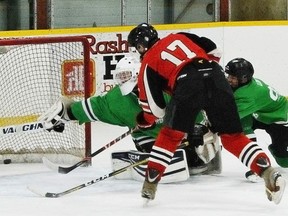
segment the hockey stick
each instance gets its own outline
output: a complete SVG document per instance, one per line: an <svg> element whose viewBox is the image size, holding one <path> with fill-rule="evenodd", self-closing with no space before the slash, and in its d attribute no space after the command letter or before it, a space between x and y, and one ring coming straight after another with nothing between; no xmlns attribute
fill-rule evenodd
<svg viewBox="0 0 288 216"><path fill-rule="evenodd" d="M84 164L89 160L88 158L84 158L84 159L71 166L67 167L58 166L47 159L48 158L43 157L42 159L44 164L51 169L56 171L59 173L66 174L70 172L80 166ZM139 129L136 127L131 129L121 135L108 143L93 153L91 154L89 158L91 158L97 155L106 149L110 147L116 143L129 135L133 132Z"/></svg>
<svg viewBox="0 0 288 216"><path fill-rule="evenodd" d="M114 176L124 172L131 168L138 166L147 162L149 160L147 159L140 161L114 171L108 174L102 176L98 178L94 179L90 181L77 186L69 189L62 192L57 193L49 192L44 193L36 190L30 187L27 187L30 191L36 194L44 197L55 198L61 197L63 196L79 190L83 188L87 187L98 182Z"/></svg>
<svg viewBox="0 0 288 216"><path fill-rule="evenodd" d="M0 136L3 136L17 134L23 133L23 134L35 132L40 131L44 131L44 130L42 122L30 122L26 123L17 125L12 125L8 126L0 127Z"/></svg>

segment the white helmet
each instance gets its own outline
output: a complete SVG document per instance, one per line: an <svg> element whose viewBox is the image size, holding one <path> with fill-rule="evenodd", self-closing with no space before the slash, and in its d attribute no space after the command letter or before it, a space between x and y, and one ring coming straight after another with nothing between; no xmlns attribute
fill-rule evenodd
<svg viewBox="0 0 288 216"><path fill-rule="evenodd" d="M120 88L122 95L126 95L130 93L136 85L137 83L138 74L140 69L141 63L135 57L131 56L127 57L128 56L124 57L117 63L115 71L115 79Z"/></svg>

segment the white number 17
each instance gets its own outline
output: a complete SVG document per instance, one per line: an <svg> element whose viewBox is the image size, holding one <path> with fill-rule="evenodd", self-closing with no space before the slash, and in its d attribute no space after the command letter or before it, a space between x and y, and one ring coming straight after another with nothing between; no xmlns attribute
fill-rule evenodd
<svg viewBox="0 0 288 216"><path fill-rule="evenodd" d="M189 49L188 47L179 40L175 40L166 48L171 51L175 51L178 47L179 48L186 54L187 58L192 58L196 56L196 54L190 50ZM172 54L165 51L162 51L161 53L161 57L163 60L167 60L169 61L177 66L181 64L184 60L182 60L176 57Z"/></svg>

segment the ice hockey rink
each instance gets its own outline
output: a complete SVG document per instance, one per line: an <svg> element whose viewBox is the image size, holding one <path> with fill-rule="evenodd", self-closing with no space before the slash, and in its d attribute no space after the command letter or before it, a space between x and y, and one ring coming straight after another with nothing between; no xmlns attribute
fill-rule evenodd
<svg viewBox="0 0 288 216"><path fill-rule="evenodd" d="M48 216L81 216L85 215L106 216L153 216L171 216L175 215L180 216L245 216L283 216L288 215L288 195L287 188L279 205L269 202L265 195L264 182L254 183L249 182L245 179L244 175L247 170L237 159L225 150L222 150L223 171L218 175L192 176L187 181L170 184L159 184L155 200L144 207L140 192L143 183L131 180L117 180L112 177L99 182L59 198L45 198L37 195L28 190L27 185L43 192L61 192L92 180L111 172L111 151L134 149L130 135L122 140L93 158L93 165L89 167L80 167L67 174L59 174L52 171L42 164L14 164L0 165L0 216L29 216L33 215ZM118 127L97 122L92 124L93 136L92 152L98 149L125 132L128 128ZM259 142L266 152L270 139L265 132L257 131ZM288 182L288 170L281 170ZM273 165L277 167L273 158L271 159Z"/></svg>

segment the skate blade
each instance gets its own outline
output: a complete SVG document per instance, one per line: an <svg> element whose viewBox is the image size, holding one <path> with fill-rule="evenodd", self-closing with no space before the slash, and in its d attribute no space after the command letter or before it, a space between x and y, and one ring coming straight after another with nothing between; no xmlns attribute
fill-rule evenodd
<svg viewBox="0 0 288 216"><path fill-rule="evenodd" d="M150 202L150 199L149 199L142 197L143 201L143 207L147 207L149 202Z"/></svg>
<svg viewBox="0 0 288 216"><path fill-rule="evenodd" d="M149 202L154 199L149 198L151 197L150 196L144 193L142 193L143 205L143 207L147 207Z"/></svg>
<svg viewBox="0 0 288 216"><path fill-rule="evenodd" d="M267 187L266 190L269 195L268 198L269 200L274 202L275 204L279 204L282 198L284 191L285 191L286 183L285 179L281 177L278 177L276 181L276 186L280 189L277 191L270 191Z"/></svg>

